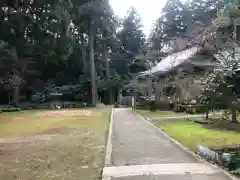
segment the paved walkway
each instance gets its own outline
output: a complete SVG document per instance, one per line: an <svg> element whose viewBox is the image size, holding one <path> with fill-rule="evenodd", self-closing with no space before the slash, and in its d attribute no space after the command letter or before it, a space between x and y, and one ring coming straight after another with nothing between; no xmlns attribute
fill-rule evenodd
<svg viewBox="0 0 240 180"><path fill-rule="evenodd" d="M229 178L219 169L209 165L198 162L197 159L184 151L178 146L172 142L161 133L136 115L133 114L130 109L124 109L118 108L114 110L113 119L113 140L112 144L113 148L112 157L112 167L105 167L103 173L103 179L120 180L156 180L160 179L169 180L177 179L190 180L229 180Z"/></svg>

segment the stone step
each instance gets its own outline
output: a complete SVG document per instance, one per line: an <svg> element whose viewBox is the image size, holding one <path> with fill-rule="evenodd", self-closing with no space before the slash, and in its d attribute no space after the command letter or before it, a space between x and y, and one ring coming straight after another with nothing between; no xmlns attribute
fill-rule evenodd
<svg viewBox="0 0 240 180"><path fill-rule="evenodd" d="M197 174L209 174L220 173L219 169L209 165L202 163L171 163L169 164L162 164L144 165L124 166L109 167L105 167L103 171L103 177L106 179L110 177L117 178L129 177L140 176L159 176L176 175Z"/></svg>
<svg viewBox="0 0 240 180"><path fill-rule="evenodd" d="M113 178L115 177L107 179L108 180L229 180L229 177L226 175L222 173L214 173L212 174L193 174L175 175L151 175L133 176L123 177Z"/></svg>

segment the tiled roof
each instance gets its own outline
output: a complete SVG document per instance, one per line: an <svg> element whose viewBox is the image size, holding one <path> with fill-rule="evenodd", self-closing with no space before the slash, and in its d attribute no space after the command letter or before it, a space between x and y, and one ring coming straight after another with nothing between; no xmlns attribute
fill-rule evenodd
<svg viewBox="0 0 240 180"><path fill-rule="evenodd" d="M170 55L163 59L155 66L151 69L151 72L153 74L158 73L162 73L166 72L179 65L187 61L192 57L198 52L198 47L192 47L192 48L178 52L179 53L175 53L171 55ZM148 70L141 73L140 72L140 76L144 76L149 75L150 71L150 70Z"/></svg>

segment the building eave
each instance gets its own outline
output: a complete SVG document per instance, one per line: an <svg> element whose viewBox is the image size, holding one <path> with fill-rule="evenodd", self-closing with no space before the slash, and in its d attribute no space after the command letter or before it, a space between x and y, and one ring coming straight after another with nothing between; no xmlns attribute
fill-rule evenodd
<svg viewBox="0 0 240 180"><path fill-rule="evenodd" d="M186 50L181 51L177 53L172 54L161 60L157 65L150 69L139 74L141 75L138 76L142 77L150 75L163 74L164 74L182 64L189 61L199 50L199 47L197 46L190 48Z"/></svg>

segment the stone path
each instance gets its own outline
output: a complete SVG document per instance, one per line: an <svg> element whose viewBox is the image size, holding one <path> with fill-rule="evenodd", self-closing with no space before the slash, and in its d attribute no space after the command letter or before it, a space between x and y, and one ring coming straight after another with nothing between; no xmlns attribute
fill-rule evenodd
<svg viewBox="0 0 240 180"><path fill-rule="evenodd" d="M184 151L177 145L164 136L161 132L154 128L146 122L136 115L133 114L130 109L116 108L118 109L114 109L113 115L112 150L112 167L105 167L103 171L103 180L158 180L162 179L167 180L179 179L188 180L227 180L231 179L219 169L210 165L198 162L196 158Z"/></svg>

